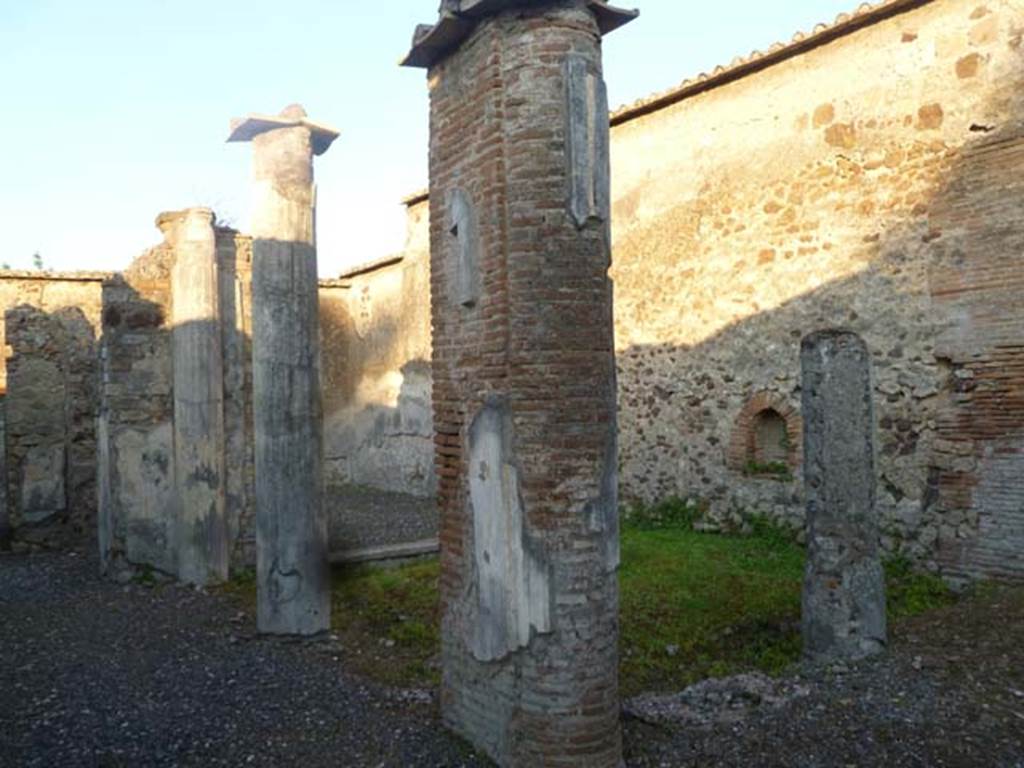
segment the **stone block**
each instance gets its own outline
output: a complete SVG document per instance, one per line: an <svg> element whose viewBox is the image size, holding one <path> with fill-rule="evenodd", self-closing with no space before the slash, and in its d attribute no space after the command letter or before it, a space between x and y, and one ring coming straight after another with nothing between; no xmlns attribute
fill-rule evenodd
<svg viewBox="0 0 1024 768"><path fill-rule="evenodd" d="M805 468L807 491L807 554L802 603L802 629L805 655L815 660L856 659L884 651L887 641L884 576L879 555L879 527L875 501L874 416L870 358L866 345L856 334L842 331L821 331L804 338L801 349Z"/></svg>

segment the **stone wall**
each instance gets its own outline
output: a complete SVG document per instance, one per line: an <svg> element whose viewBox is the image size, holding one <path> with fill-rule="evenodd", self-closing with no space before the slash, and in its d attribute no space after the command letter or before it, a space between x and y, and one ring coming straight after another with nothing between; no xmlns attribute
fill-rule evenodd
<svg viewBox="0 0 1024 768"><path fill-rule="evenodd" d="M986 123L995 129L961 149L958 172L949 179L948 188L932 210L931 225L936 236L930 291L937 309L955 319L939 336L934 351L943 374L930 470L939 505L938 560L947 573L965 576L1024 576L1024 257L1024 131L1018 110L1016 120ZM997 69L992 76L1006 80L997 97L1021 109L1019 59L1014 77ZM1005 29L1005 16L996 29Z"/></svg>
<svg viewBox="0 0 1024 768"><path fill-rule="evenodd" d="M428 251L425 231L426 205L410 206L410 241L402 256L320 284L326 453L328 460L327 485L353 484L430 497L434 491L428 361L430 344ZM107 568L147 566L174 573L177 554L174 531L177 514L175 506L173 351L174 314L172 285L175 251L166 242L139 257L126 272L103 283L102 382L99 413L100 541ZM252 241L248 236L218 228L216 242L224 396L225 510L233 567L255 562L254 477L252 387ZM343 495L333 494L327 508L332 532L351 526ZM332 546L339 550L352 548L353 542L332 534ZM97 471L95 456L90 458L92 473Z"/></svg>
<svg viewBox="0 0 1024 768"><path fill-rule="evenodd" d="M1024 574L1024 486L1020 481L1024 447L1024 409L1020 400L1024 335L1020 233L1024 224L1021 141L1024 13L1018 3L944 0L903 12L718 87L696 88L656 111L626 110L613 128L614 254L623 494L634 501L677 495L706 499L712 524L735 524L752 513L801 524L805 505L798 460L781 473L758 463L750 436L751 408L799 414L799 338L817 328L846 327L864 336L874 359L879 451L879 498L884 546L959 573ZM737 444L750 447L749 462L729 460Z"/></svg>
<svg viewBox="0 0 1024 768"><path fill-rule="evenodd" d="M0 371L0 385L5 393L6 438L3 442L6 524L0 519L0 543L11 537L23 543L47 546L71 546L85 543L95 527L96 507L96 413L98 378L97 351L102 274L86 273L0 272L0 304L5 316L0 328L0 341L6 349L5 364Z"/></svg>
<svg viewBox="0 0 1024 768"><path fill-rule="evenodd" d="M144 253L122 274L107 281L103 287L102 387L99 425L100 547L105 568L116 570L128 566L150 566L168 573L175 573L177 556L175 533L177 495L174 461L174 409L172 335L173 328L172 277L176 251L166 242ZM251 240L231 230L218 229L215 233L223 380L223 448L225 456L225 513L233 567L254 562L252 405L250 324L251 270Z"/></svg>
<svg viewBox="0 0 1024 768"><path fill-rule="evenodd" d="M232 563L236 566L255 562L255 530L251 330L252 260L252 239L232 230L217 228L216 241L220 295L220 315L222 339L224 397L223 404L226 493L225 505L229 541L233 542Z"/></svg>
<svg viewBox="0 0 1024 768"><path fill-rule="evenodd" d="M1022 347L1024 343L1024 274L1020 261L1024 192L1019 181L1024 164L1023 96L1024 12L1014 2L900 0L845 21L615 113L611 135L616 341L619 375L620 478L624 502L638 502L678 495L703 501L709 527L737 526L758 514L798 527L804 520L798 351L801 337L819 328L844 327L860 333L873 353L877 407L879 499L883 546L956 576L1024 574ZM384 310L370 293L366 315Z"/></svg>
<svg viewBox="0 0 1024 768"><path fill-rule="evenodd" d="M113 571L129 565L147 565L172 574L175 570L174 542L173 381L170 324L171 310L170 271L173 264L173 252L165 243L143 254L123 273L103 285L103 331L101 353L102 379L99 424L99 539L103 568Z"/></svg>
<svg viewBox="0 0 1024 768"><path fill-rule="evenodd" d="M427 204L423 200L408 206L409 237L402 255L344 273L338 282L321 282L321 312L325 430L325 475L327 483L363 485L425 497L433 495L436 485L432 459L433 437L430 366L429 245L426 239Z"/></svg>
<svg viewBox="0 0 1024 768"><path fill-rule="evenodd" d="M1024 12L1011 0L890 2L886 10L838 32L773 50L769 57L692 83L614 115L611 141L616 335L619 374L620 480L626 502L680 495L705 501L711 527L740 524L749 515L765 515L797 526L803 520L798 359L800 338L811 330L841 326L859 332L873 352L879 447L879 499L884 546L959 576L1024 574L1024 387L1024 272L1021 268L1024 152ZM321 287L327 480L428 495L433 492L427 206L422 195L409 208L409 236L401 258L359 270ZM63 482L66 509L57 519L90 519L88 374L82 356L101 334L99 276L0 276L0 302L26 332L7 333L9 362L8 516L19 529L26 467L43 515ZM158 248L102 290L109 305L108 398L125 406L121 414L99 422L113 448L151 488L132 489L159 506L167 470L167 274ZM245 237L220 234L222 305L233 307L224 329L228 488L235 540L251 554L251 379L248 335L250 262ZM10 376L26 383L19 396L10 387Z"/></svg>

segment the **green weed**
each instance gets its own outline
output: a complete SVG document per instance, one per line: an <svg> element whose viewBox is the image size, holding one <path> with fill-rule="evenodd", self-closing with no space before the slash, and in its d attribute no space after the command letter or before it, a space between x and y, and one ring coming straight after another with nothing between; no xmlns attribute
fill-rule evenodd
<svg viewBox="0 0 1024 768"><path fill-rule="evenodd" d="M639 503L627 506L622 512L622 525L639 529L680 528L687 529L692 528L694 523L702 517L706 510L706 503L673 497L650 505Z"/></svg>
<svg viewBox="0 0 1024 768"><path fill-rule="evenodd" d="M887 612L890 619L897 619L921 614L956 602L957 596L938 576L913 570L912 562L905 558L897 556L887 559L883 564L886 576L887 598Z"/></svg>
<svg viewBox="0 0 1024 768"><path fill-rule="evenodd" d="M748 460L744 466L743 473L748 476L768 476L781 481L788 481L794 479L790 467L784 462L775 461L771 462L759 462L752 460Z"/></svg>
<svg viewBox="0 0 1024 768"><path fill-rule="evenodd" d="M620 601L620 686L624 697L647 691L673 691L702 679L756 670L779 674L800 658L800 597L805 554L789 530L764 517L747 518L748 535L699 533L691 527L705 512L703 505L671 498L659 504L632 508L624 516L621 538ZM436 558L385 570L366 566L335 568L332 579L332 631L340 636L346 666L385 683L397 685L436 685L439 677L437 659L440 646L438 591L439 565ZM935 576L917 573L906 559L892 559L885 563L890 618L894 620L923 613L955 601L953 593ZM255 602L255 574L243 570L224 589L251 603Z"/></svg>

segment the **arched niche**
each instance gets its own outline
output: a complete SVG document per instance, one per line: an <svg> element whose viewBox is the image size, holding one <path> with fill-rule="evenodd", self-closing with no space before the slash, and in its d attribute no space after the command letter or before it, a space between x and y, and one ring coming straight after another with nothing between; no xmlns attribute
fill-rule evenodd
<svg viewBox="0 0 1024 768"><path fill-rule="evenodd" d="M768 391L760 391L750 397L738 415L734 423L727 457L730 468L748 475L782 478L793 477L802 459L802 419L798 409L779 393Z"/></svg>

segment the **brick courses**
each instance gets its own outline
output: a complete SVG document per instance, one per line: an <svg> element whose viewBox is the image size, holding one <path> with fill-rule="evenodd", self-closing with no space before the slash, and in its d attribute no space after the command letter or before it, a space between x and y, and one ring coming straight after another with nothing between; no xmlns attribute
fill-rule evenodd
<svg viewBox="0 0 1024 768"><path fill-rule="evenodd" d="M460 47L431 68L431 293L433 324L433 390L442 551L443 675L442 702L445 722L483 748L502 765L618 765L621 753L617 688L617 534L615 502L615 388L607 210L577 227L569 208L566 60L580 56L590 73L600 74L600 34L594 17L583 1L547 3L506 11L482 20ZM489 620L480 595L490 564L473 559L483 532L473 530L508 512L505 507L474 508L469 487L489 471L503 471L513 484L511 507L522 510L522 530L511 530L504 544L512 561L522 555L533 580L548 578L550 614L525 645L493 660L481 660L472 640ZM461 196L476 213L475 237L481 288L478 302L461 302L459 266L464 247L447 206ZM470 428L480 414L494 412L509 417L501 469L468 462L474 447ZM520 593L506 598L522 611L539 609ZM519 582L507 577L504 587L515 594Z"/></svg>

